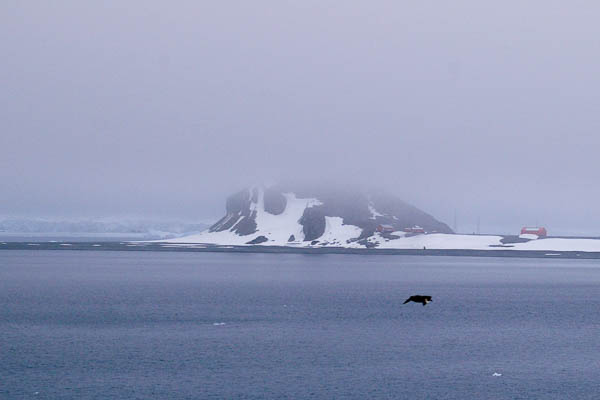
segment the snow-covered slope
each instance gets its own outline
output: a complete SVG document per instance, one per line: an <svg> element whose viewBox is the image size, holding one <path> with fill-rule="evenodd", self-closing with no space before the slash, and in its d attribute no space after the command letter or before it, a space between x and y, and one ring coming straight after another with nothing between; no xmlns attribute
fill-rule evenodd
<svg viewBox="0 0 600 400"><path fill-rule="evenodd" d="M449 234L422 234L391 240L386 239L380 236L377 240L379 244L376 248L399 249L469 249L480 250L495 249L490 246L500 246L501 242L502 236L488 235L471 235Z"/></svg>

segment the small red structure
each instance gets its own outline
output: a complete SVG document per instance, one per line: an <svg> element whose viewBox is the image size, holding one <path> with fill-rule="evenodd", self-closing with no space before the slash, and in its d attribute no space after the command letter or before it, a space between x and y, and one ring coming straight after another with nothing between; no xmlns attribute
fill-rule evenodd
<svg viewBox="0 0 600 400"><path fill-rule="evenodd" d="M409 228L404 228L403 231L409 233L425 233L425 229L419 226L414 226Z"/></svg>
<svg viewBox="0 0 600 400"><path fill-rule="evenodd" d="M523 227L521 230L521 234L531 234L539 236L547 236L547 232L545 228L543 227Z"/></svg>
<svg viewBox="0 0 600 400"><path fill-rule="evenodd" d="M393 232L396 230L393 226L389 225L377 225L379 226L375 229L379 232L384 233L388 233Z"/></svg>

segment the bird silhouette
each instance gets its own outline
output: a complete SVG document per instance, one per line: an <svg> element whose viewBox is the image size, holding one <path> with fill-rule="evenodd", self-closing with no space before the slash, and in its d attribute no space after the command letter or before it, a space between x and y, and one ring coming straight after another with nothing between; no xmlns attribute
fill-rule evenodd
<svg viewBox="0 0 600 400"><path fill-rule="evenodd" d="M413 302L419 303L423 304L423 306L427 305L428 303L432 301L432 296L414 295L408 298L403 304L405 304L412 301Z"/></svg>

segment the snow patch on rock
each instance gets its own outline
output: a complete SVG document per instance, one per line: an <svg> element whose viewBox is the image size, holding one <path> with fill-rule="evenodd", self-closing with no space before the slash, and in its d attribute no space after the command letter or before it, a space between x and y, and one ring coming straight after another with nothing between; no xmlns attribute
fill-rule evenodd
<svg viewBox="0 0 600 400"><path fill-rule="evenodd" d="M376 219L376 217L380 216L384 216L384 215L380 213L374 208L373 203L370 202L368 206L369 210L371 214L371 218L369 219Z"/></svg>
<svg viewBox="0 0 600 400"><path fill-rule="evenodd" d="M347 247L350 240L358 238L362 232L362 229L354 225L344 225L342 217L333 217L325 216L326 225L324 234L318 239L322 245L338 247Z"/></svg>
<svg viewBox="0 0 600 400"><path fill-rule="evenodd" d="M262 235L268 238L267 242L261 243L264 245L286 245L290 236L293 234L296 242L302 242L304 238L303 228L299 221L305 209L314 206L322 204L318 199L305 199L297 198L294 193L283 193L287 200L285 210L280 215L274 215L265 211L264 206L264 191L260 190L258 204L256 208L257 213L256 220L258 231L253 235L257 236Z"/></svg>

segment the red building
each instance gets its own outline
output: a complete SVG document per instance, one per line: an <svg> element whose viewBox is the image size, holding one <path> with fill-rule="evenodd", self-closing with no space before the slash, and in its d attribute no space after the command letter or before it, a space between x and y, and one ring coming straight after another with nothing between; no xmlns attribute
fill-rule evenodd
<svg viewBox="0 0 600 400"><path fill-rule="evenodd" d="M375 229L379 232L386 233L394 232L396 230L393 226L389 225L377 225L379 226Z"/></svg>
<svg viewBox="0 0 600 400"><path fill-rule="evenodd" d="M425 233L425 229L419 226L414 226L409 228L404 228L403 231L409 233Z"/></svg>
<svg viewBox="0 0 600 400"><path fill-rule="evenodd" d="M523 227L521 230L521 234L531 234L539 236L547 236L547 232L545 228L543 227Z"/></svg>

